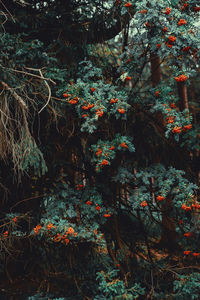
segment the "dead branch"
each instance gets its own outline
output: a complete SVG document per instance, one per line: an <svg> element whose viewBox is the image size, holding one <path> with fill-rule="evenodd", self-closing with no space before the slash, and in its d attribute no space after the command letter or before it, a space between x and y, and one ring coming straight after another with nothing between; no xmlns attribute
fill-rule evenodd
<svg viewBox="0 0 200 300"><path fill-rule="evenodd" d="M56 85L56 82L49 78L47 78L43 77L43 79L41 76L31 73L27 72L14 69L10 68L6 69L9 71L9 70L14 72L19 73L30 76L34 77L48 81L49 81L55 85ZM31 68L25 67L27 69L34 70L36 70Z"/></svg>
<svg viewBox="0 0 200 300"><path fill-rule="evenodd" d="M39 73L40 73L42 79L43 79L46 86L48 90L49 95L48 93L48 99L46 103L40 110L38 113L40 114L49 103L51 98L51 89L49 85L46 80L45 80L43 75L41 69L39 69Z"/></svg>
<svg viewBox="0 0 200 300"><path fill-rule="evenodd" d="M2 81L0 81L0 82L4 89L10 91L11 95L19 102L20 106L21 106L25 109L27 110L28 108L23 99L15 92L13 88L9 87L8 84Z"/></svg>

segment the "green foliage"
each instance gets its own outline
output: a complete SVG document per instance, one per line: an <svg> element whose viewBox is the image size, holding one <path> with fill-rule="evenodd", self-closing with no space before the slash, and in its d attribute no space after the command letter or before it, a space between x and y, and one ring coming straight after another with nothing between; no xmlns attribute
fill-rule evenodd
<svg viewBox="0 0 200 300"><path fill-rule="evenodd" d="M103 80L101 71L99 69L92 66L91 62L84 62L80 63L85 65L80 73L79 72L80 76L77 80L76 84L71 84L67 85L66 90L67 96L68 94L67 101L69 104L69 110L75 104L75 109L80 119L82 119L80 130L84 132L94 133L101 123L101 119L105 120L105 114L108 121L113 116L118 119L126 120L126 113L130 106L127 102L127 93L125 89L120 89L116 86L110 84L106 84ZM117 99L116 102L112 103L110 99ZM77 103L73 103L73 99L77 99ZM92 87L95 91L90 91ZM125 111L119 111L123 109Z"/></svg>
<svg viewBox="0 0 200 300"><path fill-rule="evenodd" d="M200 278L200 274L194 272L194 273L187 275L179 275L177 280L174 281L174 293L173 298L176 299L189 299L187 298L194 299L199 299L200 288L199 283Z"/></svg>
<svg viewBox="0 0 200 300"><path fill-rule="evenodd" d="M199 208L199 149L199 106L198 71L200 59L198 25L198 1L158 1L154 0L130 1L71 0L50 1L3 1L0 16L1 25L0 44L1 51L0 98L0 191L2 195L1 208L0 240L2 269L8 278L11 287L17 277L18 263L23 262L23 271L30 285L22 297L28 300L39 299L69 300L89 299L93 300L150 299L199 299L199 275L197 266L199 257ZM15 175L20 173L18 184ZM12 255L16 255L16 261L12 260Z"/></svg>
<svg viewBox="0 0 200 300"><path fill-rule="evenodd" d="M140 284L136 283L130 288L126 288L123 281L118 278L117 276L119 271L117 270L113 270L110 272L106 273L103 271L97 273L97 279L99 282L99 287L100 295L96 296L94 300L106 299L110 300L119 299L127 299L131 300L136 299L141 295L144 295L144 288L141 287Z"/></svg>
<svg viewBox="0 0 200 300"><path fill-rule="evenodd" d="M37 146L34 140L29 138L28 139L24 137L23 143L23 147L20 147L19 150L21 153L22 159L20 168L22 169L22 172L26 172L29 173L32 171L33 174L39 177L43 175L47 172L47 167L42 153L38 147Z"/></svg>
<svg viewBox="0 0 200 300"><path fill-rule="evenodd" d="M103 141L99 140L97 144L91 146L91 150L94 154L94 156L93 160L96 166L96 168L95 168L97 172L100 171L104 164L105 165L110 165L112 160L114 159L116 155L116 151L121 151L123 152L129 150L127 151L133 152L136 150L131 142L132 138L127 136L121 136L120 134L116 134L115 139L109 142L110 141Z"/></svg>

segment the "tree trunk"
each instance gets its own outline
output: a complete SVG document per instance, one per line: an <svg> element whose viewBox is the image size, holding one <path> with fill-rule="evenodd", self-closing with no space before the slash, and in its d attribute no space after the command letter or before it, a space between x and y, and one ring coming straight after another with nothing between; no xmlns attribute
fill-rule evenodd
<svg viewBox="0 0 200 300"><path fill-rule="evenodd" d="M151 74L152 86L155 87L160 83L162 75L161 77L161 69L160 65L161 63L160 58L156 53L152 53L151 51L150 57L151 69Z"/></svg>
<svg viewBox="0 0 200 300"><path fill-rule="evenodd" d="M166 202L162 208L162 215L161 234L161 238L159 242L160 245L167 248L170 252L178 248L177 237L176 229L176 225L174 220L171 216L170 218L170 213L172 208L173 202L171 198L165 200Z"/></svg>
<svg viewBox="0 0 200 300"><path fill-rule="evenodd" d="M179 102L179 106L181 111L183 111L185 109L189 109L188 101L187 90L187 86L183 83L185 82L178 82L177 85L178 90Z"/></svg>
<svg viewBox="0 0 200 300"><path fill-rule="evenodd" d="M162 211L161 235L161 238L159 244L166 247L170 252L173 248L177 248L177 239L176 228L174 220L170 217L170 213L172 205L172 199L166 199L166 203L163 208ZM162 78L161 71L161 66L160 68L161 62L159 56L155 53L151 53L150 56L151 70L151 74L152 86L155 87L159 84ZM161 123L164 125L164 121L163 117L161 113L156 113L156 117L159 121ZM159 153L159 158L155 157L155 159L156 163L160 162L160 155ZM184 92L184 96L185 98L185 90ZM187 96L187 92L186 90L186 94ZM183 102L186 103L188 102Z"/></svg>

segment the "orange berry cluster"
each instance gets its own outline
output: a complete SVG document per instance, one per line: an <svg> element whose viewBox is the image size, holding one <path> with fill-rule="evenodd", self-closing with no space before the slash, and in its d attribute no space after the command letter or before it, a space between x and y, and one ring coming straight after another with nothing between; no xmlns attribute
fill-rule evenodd
<svg viewBox="0 0 200 300"><path fill-rule="evenodd" d="M121 114L124 114L125 113L125 109L121 108L118 108L118 112Z"/></svg>
<svg viewBox="0 0 200 300"><path fill-rule="evenodd" d="M97 111L96 109L96 114L98 117L102 117L104 112L100 109L98 109Z"/></svg>
<svg viewBox="0 0 200 300"><path fill-rule="evenodd" d="M168 29L165 25L164 28L162 30L163 32L167 32L168 30Z"/></svg>
<svg viewBox="0 0 200 300"><path fill-rule="evenodd" d="M84 188L84 185L82 184L78 184L76 187L77 190L80 190Z"/></svg>
<svg viewBox="0 0 200 300"><path fill-rule="evenodd" d="M178 133L179 135L179 133L187 131L191 129L192 128L192 124L189 124L182 127L183 126L176 126L172 129L172 133L176 133L174 134Z"/></svg>
<svg viewBox="0 0 200 300"><path fill-rule="evenodd" d="M123 142L119 145L123 148L128 148L127 144L124 142Z"/></svg>
<svg viewBox="0 0 200 300"><path fill-rule="evenodd" d="M103 159L100 165L100 166L107 165L108 165L108 160L104 159Z"/></svg>
<svg viewBox="0 0 200 300"><path fill-rule="evenodd" d="M144 10L140 10L139 13L143 14L147 14L147 9L142 9Z"/></svg>
<svg viewBox="0 0 200 300"><path fill-rule="evenodd" d="M3 234L3 238L7 238L8 236L8 231L5 231ZM0 237L0 239L1 239L1 238Z"/></svg>
<svg viewBox="0 0 200 300"><path fill-rule="evenodd" d="M159 195L156 197L157 201L161 201L165 200L165 197L161 195ZM146 201L142 201L140 204L141 207L145 207L149 205L148 204Z"/></svg>
<svg viewBox="0 0 200 300"><path fill-rule="evenodd" d="M111 214L107 211L104 215L105 218L107 218L111 217ZM92 201L88 200L88 202L87 200L85 204L90 206L94 204ZM98 211L102 210L101 209L101 208L96 202L96 207L94 208Z"/></svg>
<svg viewBox="0 0 200 300"><path fill-rule="evenodd" d="M68 95L66 91L63 95L63 97L68 98L72 95L69 94Z"/></svg>
<svg viewBox="0 0 200 300"><path fill-rule="evenodd" d="M173 44L171 44L168 42L166 42L166 46L170 48L174 47L173 46Z"/></svg>
<svg viewBox="0 0 200 300"><path fill-rule="evenodd" d="M148 205L146 201L142 201L140 204L141 207L146 207Z"/></svg>
<svg viewBox="0 0 200 300"><path fill-rule="evenodd" d="M165 11L164 14L169 15L171 12L171 8L168 7L167 6Z"/></svg>
<svg viewBox="0 0 200 300"><path fill-rule="evenodd" d="M161 12L164 14L169 15L170 14L172 9L170 7L166 7L165 11ZM143 9L138 12L141 14L147 14L147 9Z"/></svg>
<svg viewBox="0 0 200 300"><path fill-rule="evenodd" d="M12 221L16 223L17 221L17 217L13 217L15 218L12 218Z"/></svg>
<svg viewBox="0 0 200 300"><path fill-rule="evenodd" d="M3 231L3 238L7 238L9 233L7 229L4 233ZM17 222L18 217L17 219L17 217L13 217L11 221L11 222L15 222L13 223ZM1 241L1 236L0 239Z"/></svg>
<svg viewBox="0 0 200 300"><path fill-rule="evenodd" d="M116 97L114 100L114 98L110 100L110 102L111 104L116 103L117 103L118 99Z"/></svg>
<svg viewBox="0 0 200 300"><path fill-rule="evenodd" d="M188 3L184 3L182 7L181 6L181 10L185 10L189 5Z"/></svg>
<svg viewBox="0 0 200 300"><path fill-rule="evenodd" d="M54 225L51 223L50 223L46 226L47 230L52 230L50 229L54 228Z"/></svg>
<svg viewBox="0 0 200 300"><path fill-rule="evenodd" d="M69 242L69 241L68 237L71 236L75 237L77 236L77 232L71 227L69 227L67 231L63 234L57 233L58 234L53 234L52 237L54 242L63 242L66 246ZM51 232L49 232L53 229L56 229L56 225L55 227L52 223L50 223L46 225L45 229L49 230L48 231L48 235L51 235ZM39 223L33 230L35 234L38 234L42 227Z"/></svg>
<svg viewBox="0 0 200 300"><path fill-rule="evenodd" d="M85 103L87 102L83 99L81 99L77 97L71 98L71 95L66 93L65 94L64 92L63 97L67 98L68 103L72 105L78 104L80 100L85 104L83 105L82 105L81 109L86 111L90 111L90 109L91 109L96 105L93 103ZM99 107L96 111L96 115L99 117L102 117L103 113L104 113L102 109L100 108ZM96 88L91 87L90 90L93 94L95 92ZM88 117L88 114L84 114L83 113L82 118L84 118Z"/></svg>
<svg viewBox="0 0 200 300"><path fill-rule="evenodd" d="M60 242L60 241L64 243L66 245L68 244L70 240L69 239L68 237L70 236L74 236L75 238L77 235L77 231L76 233L72 227L69 227L67 231L63 234L62 235L58 233L53 237L53 241L56 242Z"/></svg>
<svg viewBox="0 0 200 300"><path fill-rule="evenodd" d="M172 133L176 134L180 134L181 132L185 132L191 129L192 128L192 124L188 124L183 126L174 126L172 129ZM176 105L173 103L171 103L170 106L170 108L165 108L165 110L167 113L167 115L166 120L168 124L173 124L175 120L175 116L173 116L170 114L171 110L176 108ZM159 95L157 90L155 93L155 95L157 91L157 95ZM164 108L167 104L163 104Z"/></svg>
<svg viewBox="0 0 200 300"><path fill-rule="evenodd" d="M124 7L132 7L132 4L129 2L128 2L124 4Z"/></svg>
<svg viewBox="0 0 200 300"><path fill-rule="evenodd" d="M184 19L180 19L178 22L178 25L181 26L186 24L188 22Z"/></svg>
<svg viewBox="0 0 200 300"><path fill-rule="evenodd" d="M165 197L161 195L159 195L156 197L157 201L161 201L165 200Z"/></svg>
<svg viewBox="0 0 200 300"><path fill-rule="evenodd" d="M77 97L71 97L71 94L70 94L66 92L63 95L64 98L66 98L69 104L74 105L80 103L81 107L82 110L90 112L91 109L95 107L95 104L93 103L88 103L83 99L76 96ZM103 108L104 107L98 106L95 113L98 118L103 116L104 113ZM122 107L118 107L117 111L121 114L123 114L125 113L125 109ZM110 104L114 104L118 102L118 100L117 98L113 98L110 100ZM86 112L86 114L82 114L81 118L86 118L89 116ZM96 89L96 88L91 87L90 89L91 93L94 93ZM127 76L125 80L127 81L131 80L131 77ZM83 103L81 106L81 102Z"/></svg>
<svg viewBox="0 0 200 300"><path fill-rule="evenodd" d="M192 235L192 233L190 232L186 232L185 234L184 232L184 237L191 237Z"/></svg>
<svg viewBox="0 0 200 300"><path fill-rule="evenodd" d="M84 110L88 110L94 107L94 104L90 104L90 103L87 105L83 105L82 108Z"/></svg>
<svg viewBox="0 0 200 300"><path fill-rule="evenodd" d="M191 254L195 257L200 257L200 253L196 252L191 253L193 252L190 250L185 250L184 253L184 255L190 255Z"/></svg>
<svg viewBox="0 0 200 300"><path fill-rule="evenodd" d="M174 123L175 117L176 116L170 116L166 118L168 124L170 124Z"/></svg>
<svg viewBox="0 0 200 300"><path fill-rule="evenodd" d="M111 104L114 104L118 102L118 99L116 98L112 98L110 101ZM125 109L123 108L119 108L117 109L119 113L124 114L125 113ZM131 80L131 77L126 77L127 82L129 80Z"/></svg>
<svg viewBox="0 0 200 300"><path fill-rule="evenodd" d="M96 166L96 170L98 170L103 166L105 166L109 164L109 163L108 159L105 158L110 158L108 157L112 156L112 151L116 148L113 145L109 147L110 146L104 145L104 149L101 148L101 147L96 150L96 157L98 157L98 161L102 161L99 163L98 162ZM106 146L108 147L105 147Z"/></svg>
<svg viewBox="0 0 200 300"><path fill-rule="evenodd" d="M72 104L73 105L78 103L80 99L77 97L71 98L71 95L66 93L64 93L63 96L65 98L67 98L68 103Z"/></svg>
<svg viewBox="0 0 200 300"><path fill-rule="evenodd" d="M176 41L176 37L172 35L170 35L169 37L168 35L168 40L172 41L170 42L175 42Z"/></svg>
<svg viewBox="0 0 200 300"><path fill-rule="evenodd" d="M158 98L160 95L160 91L158 90L155 91L155 96ZM161 44L160 43L160 45L161 45Z"/></svg>
<svg viewBox="0 0 200 300"><path fill-rule="evenodd" d="M188 78L186 75L182 74L177 77L175 77L175 80L178 82L185 82Z"/></svg>
<svg viewBox="0 0 200 300"><path fill-rule="evenodd" d="M200 210L200 203L196 202L195 202L190 205L185 205L187 204L183 203L181 209L187 211L192 211L192 209L196 211L196 210Z"/></svg>
<svg viewBox="0 0 200 300"><path fill-rule="evenodd" d="M113 145L109 146L108 144L103 144L105 145L99 145L99 146L96 151L97 162L96 169L97 171L103 166L109 165L109 158L114 158L114 155L113 150L115 150L115 146ZM129 148L126 142L122 142L118 141L118 146L122 148L127 149Z"/></svg>
<svg viewBox="0 0 200 300"><path fill-rule="evenodd" d="M183 52L188 51L191 49L191 46L186 46L188 47L184 47L181 49Z"/></svg>
<svg viewBox="0 0 200 300"><path fill-rule="evenodd" d="M33 229L35 234L38 234L42 227L39 223L34 229Z"/></svg>

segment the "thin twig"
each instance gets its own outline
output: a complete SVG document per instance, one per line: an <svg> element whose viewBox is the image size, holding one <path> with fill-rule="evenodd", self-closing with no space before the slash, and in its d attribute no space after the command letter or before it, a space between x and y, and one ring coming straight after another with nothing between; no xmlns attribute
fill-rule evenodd
<svg viewBox="0 0 200 300"><path fill-rule="evenodd" d="M15 21L15 19L14 18L8 9L1 0L0 1L0 2L4 8L10 16L12 19L14 23Z"/></svg>
<svg viewBox="0 0 200 300"><path fill-rule="evenodd" d="M4 25L7 21L8 19L7 15L2 11L0 11L0 14L4 16L5 18L5 19L0 25L2 26L4 34L2 34L4 35L0 38L3 39L6 33L6 31Z"/></svg>
<svg viewBox="0 0 200 300"><path fill-rule="evenodd" d="M39 69L39 72L42 78L43 79L46 86L48 90L49 96L48 94L48 99L46 103L40 110L38 113L40 114L49 103L51 98L51 89L49 85L46 80L45 80L43 75L41 69Z"/></svg>
<svg viewBox="0 0 200 300"><path fill-rule="evenodd" d="M43 195L40 195L28 198L21 200L14 205L10 208L10 211L15 207L19 205L20 203L25 202L29 200L31 200L39 198L45 196L45 194L41 194Z"/></svg>

